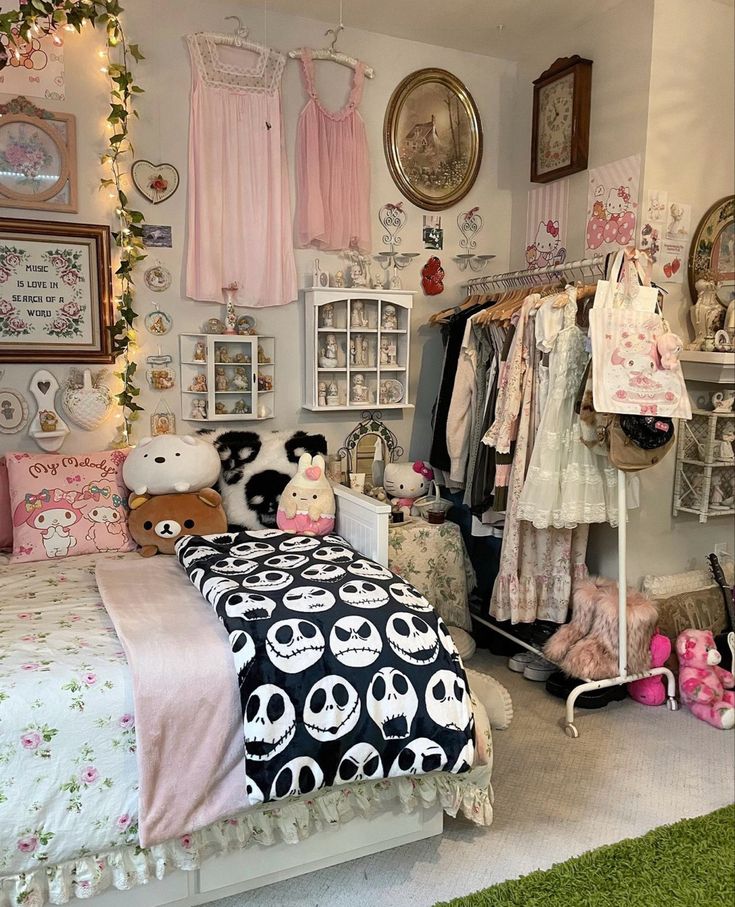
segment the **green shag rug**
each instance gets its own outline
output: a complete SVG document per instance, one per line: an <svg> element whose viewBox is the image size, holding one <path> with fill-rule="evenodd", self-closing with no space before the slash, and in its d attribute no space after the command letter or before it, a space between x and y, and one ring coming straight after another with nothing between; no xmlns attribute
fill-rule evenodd
<svg viewBox="0 0 735 907"><path fill-rule="evenodd" d="M435 907L733 907L735 903L735 804L707 815L656 828L644 836L608 845L556 865L545 871L537 871L519 879L506 882Z"/></svg>

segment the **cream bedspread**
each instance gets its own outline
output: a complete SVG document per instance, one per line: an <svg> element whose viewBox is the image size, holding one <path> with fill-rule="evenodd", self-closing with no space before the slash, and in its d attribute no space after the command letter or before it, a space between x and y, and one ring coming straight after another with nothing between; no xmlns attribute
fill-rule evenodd
<svg viewBox="0 0 735 907"><path fill-rule="evenodd" d="M462 813L479 824L490 824L492 816L490 787L491 757L489 729L478 712L478 744L484 744L487 763L461 776L441 775L373 782L323 791L305 801L289 801L276 808L262 807L153 847L141 850L138 839L138 800L132 684L126 657L101 601L93 573L100 559L130 559L131 571L139 561L136 553L74 557L66 561L0 567L0 905L62 903L74 895L87 896L111 886L127 889L175 868L192 869L208 854L239 848L252 842L297 841L321 827L384 808L385 801L399 802L407 812L438 799L449 814Z"/></svg>

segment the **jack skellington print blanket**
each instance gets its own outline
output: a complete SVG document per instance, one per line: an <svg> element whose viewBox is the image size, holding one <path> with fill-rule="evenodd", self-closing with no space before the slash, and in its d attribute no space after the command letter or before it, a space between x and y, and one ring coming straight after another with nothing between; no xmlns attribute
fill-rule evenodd
<svg viewBox="0 0 735 907"><path fill-rule="evenodd" d="M177 542L177 556L192 582L211 605L228 632L240 685L249 798L252 804L309 793L322 787L404 775L468 771L474 758L474 724L465 674L448 629L421 594L386 568L362 557L336 534L320 538L286 534L274 528L203 537L187 536Z"/></svg>

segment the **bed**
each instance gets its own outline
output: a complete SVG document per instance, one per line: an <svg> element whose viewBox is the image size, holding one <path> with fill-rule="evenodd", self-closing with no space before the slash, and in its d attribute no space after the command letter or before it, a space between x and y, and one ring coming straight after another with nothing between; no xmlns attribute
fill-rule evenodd
<svg viewBox="0 0 735 907"><path fill-rule="evenodd" d="M491 748L489 727L476 707L478 744L482 738L482 763L463 775L434 774L325 788L308 797L268 803L200 830L147 848L139 847L137 823L138 800L133 695L128 663L96 587L95 570L101 559L129 561L133 570L138 556L134 553L74 557L66 561L0 567L0 905L62 903L74 897L94 897L93 904L119 903L121 895L104 889L127 889L152 882L135 896L135 905L196 904L442 832L443 812L461 813L482 826L491 824ZM338 501L337 531L370 559L387 565L388 534L387 507L349 489L334 487Z"/></svg>

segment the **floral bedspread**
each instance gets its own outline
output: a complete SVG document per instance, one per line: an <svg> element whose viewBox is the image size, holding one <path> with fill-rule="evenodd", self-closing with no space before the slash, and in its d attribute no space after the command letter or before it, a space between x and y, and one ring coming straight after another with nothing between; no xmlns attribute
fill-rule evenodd
<svg viewBox="0 0 735 907"><path fill-rule="evenodd" d="M80 853L101 851L137 840L137 776L132 691L126 658L99 596L93 572L97 555L76 557L57 562L0 567L0 877L27 871L42 863L55 864ZM136 558L134 554L106 556L110 558Z"/></svg>

